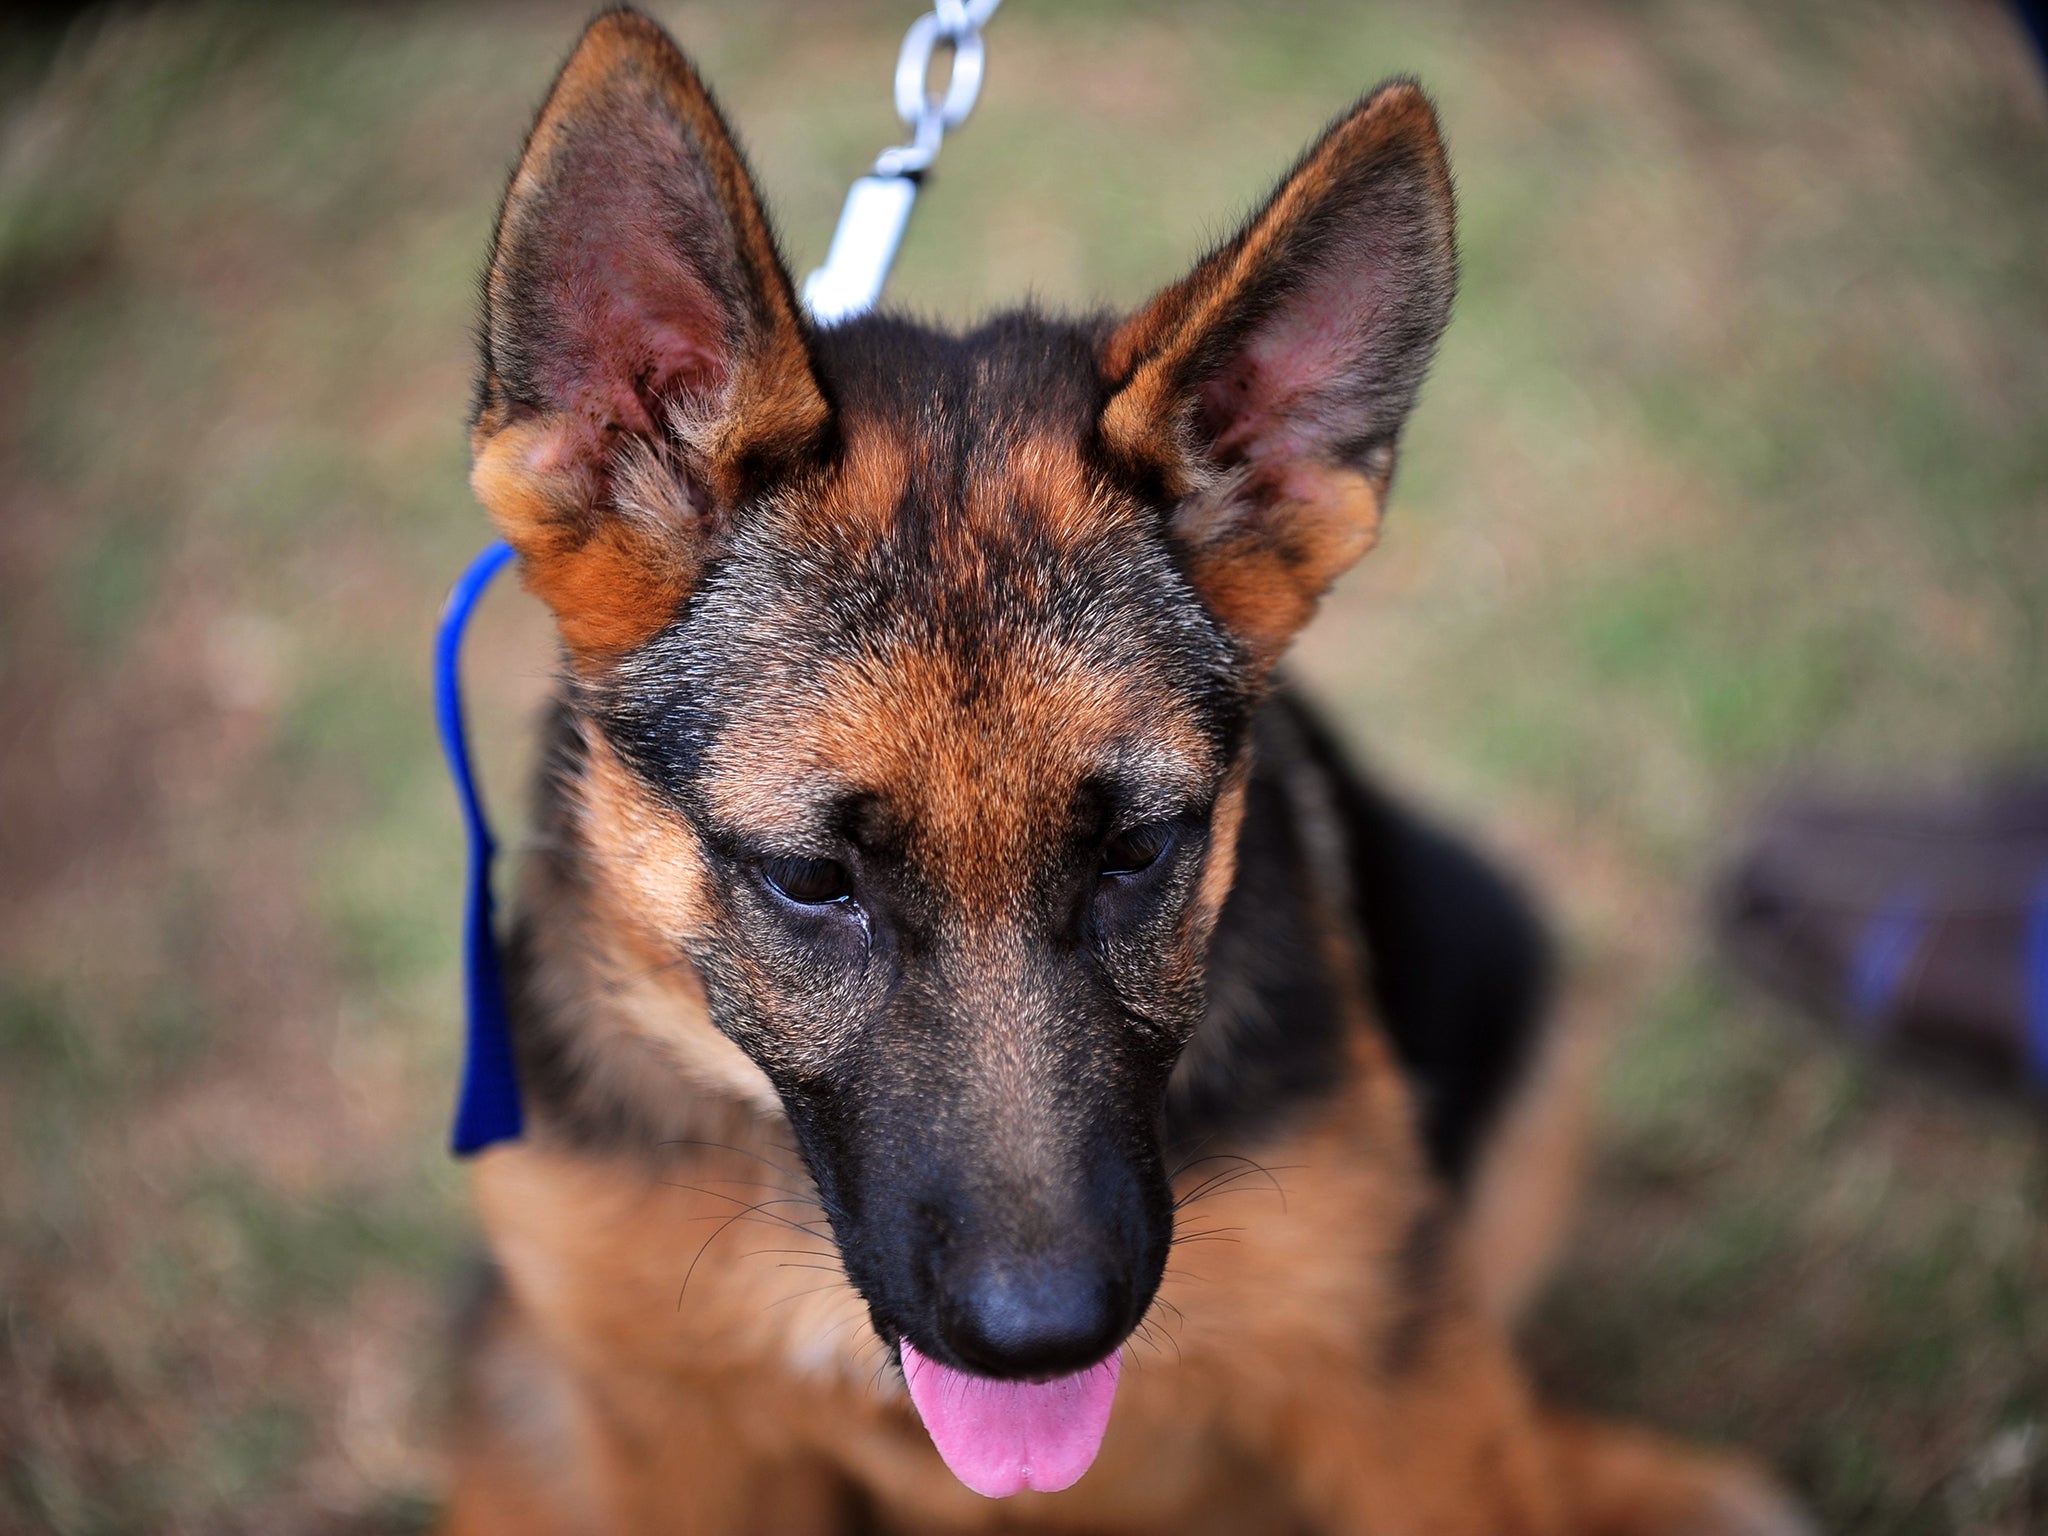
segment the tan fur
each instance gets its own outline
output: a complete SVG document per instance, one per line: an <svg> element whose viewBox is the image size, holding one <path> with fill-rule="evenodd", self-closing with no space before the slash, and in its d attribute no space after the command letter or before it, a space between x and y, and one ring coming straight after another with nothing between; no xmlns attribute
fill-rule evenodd
<svg viewBox="0 0 2048 1536"><path fill-rule="evenodd" d="M686 1082L720 1103L729 1101L773 1112L777 1107L774 1090L758 1067L711 1024L698 974L678 956L678 942L692 931L701 900L701 850L668 813L653 805L640 784L600 737L590 745L591 761L578 815L594 858L592 899L611 942L605 951L606 1007L592 1010L588 1031L628 1030ZM593 1055L603 1052L604 1040L590 1039Z"/></svg>
<svg viewBox="0 0 2048 1536"><path fill-rule="evenodd" d="M480 426L471 486L504 538L520 552L522 576L528 588L554 611L564 640L573 655L583 659L616 657L645 641L666 622L694 582L698 569L692 546L639 520L591 518L590 509L599 491L592 476L557 462L559 424L544 418L486 434Z"/></svg>
<svg viewBox="0 0 2048 1536"><path fill-rule="evenodd" d="M1574 1211L1588 1148L1588 1108L1597 1053L1589 1033L1567 1023L1553 1027L1517 1098L1492 1135L1470 1197L1468 1223L1482 1302L1490 1314L1509 1326L1518 1321L1548 1276Z"/></svg>
<svg viewBox="0 0 2048 1536"><path fill-rule="evenodd" d="M1365 555L1376 541L1380 512L1379 492L1360 475L1335 468L1294 475L1291 496L1294 514L1283 537L1274 537L1267 529L1231 516L1202 517L1205 506L1178 523L1190 550L1190 577L1215 612L1262 657L1276 660L1293 636L1307 623L1331 581Z"/></svg>

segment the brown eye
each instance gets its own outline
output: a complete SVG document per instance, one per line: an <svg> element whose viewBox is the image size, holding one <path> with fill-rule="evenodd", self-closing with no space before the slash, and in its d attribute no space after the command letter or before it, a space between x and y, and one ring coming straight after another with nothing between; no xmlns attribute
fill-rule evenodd
<svg viewBox="0 0 2048 1536"><path fill-rule="evenodd" d="M1103 852L1100 873L1103 877L1133 875L1148 869L1159 861L1175 841L1176 829L1171 822L1155 822L1130 829L1113 838Z"/></svg>
<svg viewBox="0 0 2048 1536"><path fill-rule="evenodd" d="M829 906L848 900L852 893L851 879L845 867L835 861L793 857L772 857L762 861L756 866L762 878L776 893L797 904L809 906Z"/></svg>

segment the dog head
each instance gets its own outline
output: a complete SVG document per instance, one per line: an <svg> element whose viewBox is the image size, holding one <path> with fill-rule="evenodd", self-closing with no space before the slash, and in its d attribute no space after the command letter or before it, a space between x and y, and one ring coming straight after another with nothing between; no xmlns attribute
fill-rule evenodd
<svg viewBox="0 0 2048 1536"><path fill-rule="evenodd" d="M690 962L714 1024L773 1085L879 1332L950 1368L996 1378L1042 1380L1111 1356L1151 1303L1172 1234L1159 1119L1168 1076L1202 1013L1204 951L1231 880L1251 716L1275 660L1330 582L1372 543L1400 429L1446 317L1453 282L1452 197L1432 111L1413 85L1383 86L1334 124L1241 231L1130 318L1073 323L1014 313L959 336L880 317L815 331L803 317L743 161L690 65L652 22L620 12L596 21L556 82L507 192L486 285L473 485L558 622L582 756L572 796L592 878L657 951Z"/></svg>

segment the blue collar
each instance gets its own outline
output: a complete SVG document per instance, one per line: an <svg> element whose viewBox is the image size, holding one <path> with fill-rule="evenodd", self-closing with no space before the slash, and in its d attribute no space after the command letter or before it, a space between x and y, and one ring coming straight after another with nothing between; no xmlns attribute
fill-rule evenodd
<svg viewBox="0 0 2048 1536"><path fill-rule="evenodd" d="M467 830L468 862L464 950L464 984L466 1004L466 1053L452 1137L453 1152L469 1156L497 1142L517 1139L522 1133L523 1117L511 1041L503 975L495 932L491 874L495 848L471 768L462 709L459 662L462 637L476 605L493 578L514 558L514 551L502 541L490 543L471 563L450 592L438 630L435 657L436 712L441 744L458 793Z"/></svg>

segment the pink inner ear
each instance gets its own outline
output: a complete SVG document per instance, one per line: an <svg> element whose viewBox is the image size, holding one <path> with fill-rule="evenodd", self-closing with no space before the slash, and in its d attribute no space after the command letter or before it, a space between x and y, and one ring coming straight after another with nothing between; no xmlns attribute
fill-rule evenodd
<svg viewBox="0 0 2048 1536"><path fill-rule="evenodd" d="M1313 457L1327 448L1334 433L1345 436L1343 423L1330 421L1330 406L1374 360L1374 338L1387 297L1370 247L1348 251L1349 259L1307 283L1250 333L1235 356L1201 391L1202 424L1219 459L1252 464Z"/></svg>
<svg viewBox="0 0 2048 1536"><path fill-rule="evenodd" d="M534 383L556 409L583 419L597 440L616 432L654 434L669 403L716 398L735 367L731 290L741 281L729 222L679 122L660 104L621 81L601 99L580 103L566 117L553 150L540 165L533 199L508 225L515 239L510 281L522 289Z"/></svg>
<svg viewBox="0 0 2048 1536"><path fill-rule="evenodd" d="M678 399L715 396L731 372L723 321L706 286L670 255L645 249L608 249L586 238L570 258L574 265L561 284L559 349L543 361L539 376L544 389L568 409L591 420L593 425L640 434L655 433L662 406Z"/></svg>

